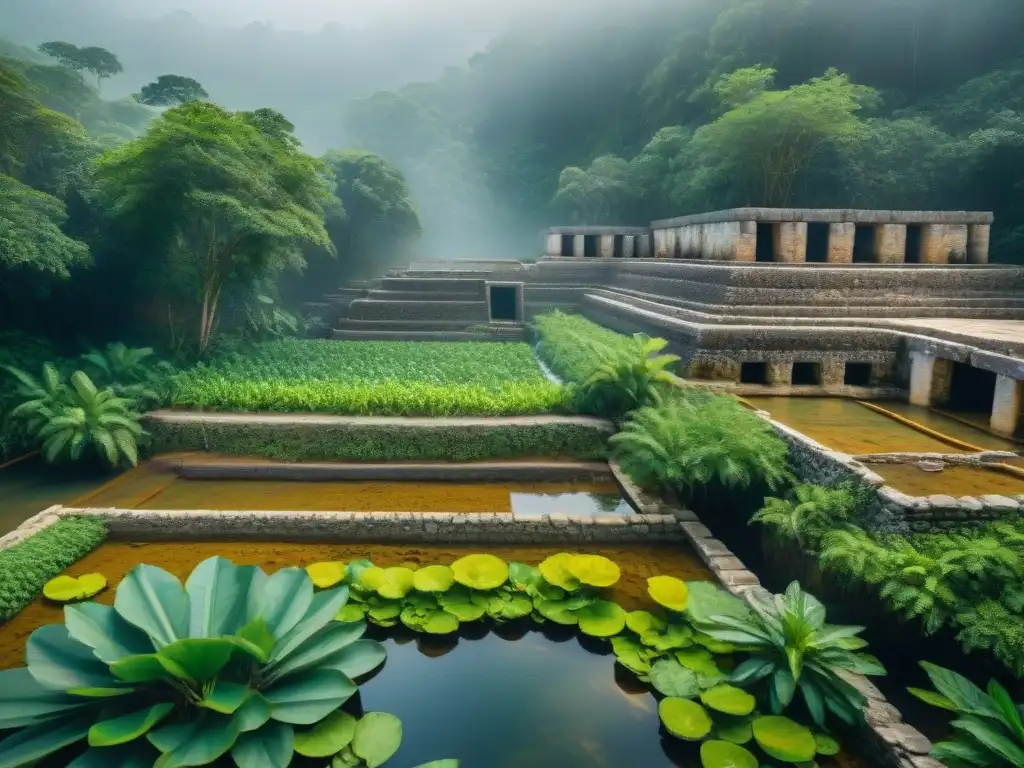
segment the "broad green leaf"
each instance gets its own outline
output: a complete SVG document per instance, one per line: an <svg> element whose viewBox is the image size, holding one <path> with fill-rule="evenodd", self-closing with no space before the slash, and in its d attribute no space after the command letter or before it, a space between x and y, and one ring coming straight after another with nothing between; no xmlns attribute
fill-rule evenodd
<svg viewBox="0 0 1024 768"><path fill-rule="evenodd" d="M605 600L596 600L575 612L580 630L585 634L595 637L610 637L619 633L625 628L626 618L626 612L616 603Z"/></svg>
<svg viewBox="0 0 1024 768"><path fill-rule="evenodd" d="M139 710L120 717L97 722L88 730L88 742L91 747L110 747L129 742L141 737L149 731L174 709L174 705L170 703L159 703L148 708Z"/></svg>
<svg viewBox="0 0 1024 768"><path fill-rule="evenodd" d="M455 581L473 590L487 590L496 589L504 584L508 579L508 566L503 560L492 554L471 554L458 559L451 566Z"/></svg>
<svg viewBox="0 0 1024 768"><path fill-rule="evenodd" d="M365 632L365 625L358 623L344 623L331 621L329 624L307 639L291 652L287 657L269 665L264 671L264 678L268 684L298 672L316 667L334 654L353 644Z"/></svg>
<svg viewBox="0 0 1024 768"><path fill-rule="evenodd" d="M280 640L298 624L306 614L312 602L313 596L313 586L306 572L299 568L284 568L269 576L263 584L259 616L263 618L274 637Z"/></svg>
<svg viewBox="0 0 1024 768"><path fill-rule="evenodd" d="M650 595L656 602L672 611L681 612L685 610L688 604L688 588L685 582L674 577L662 575L648 578L648 591Z"/></svg>
<svg viewBox="0 0 1024 768"><path fill-rule="evenodd" d="M231 561L219 556L214 556L198 564L193 570L186 581L185 588L188 595L190 608L189 637L194 638L218 637L231 632L226 626L231 620L245 594L246 585L241 583L237 566Z"/></svg>
<svg viewBox="0 0 1024 768"><path fill-rule="evenodd" d="M714 623L713 617L720 616L730 616L740 618L750 617L750 612L743 600L734 596L711 582L703 581L691 581L686 583L688 594L686 612L691 621L700 629L705 625Z"/></svg>
<svg viewBox="0 0 1024 768"><path fill-rule="evenodd" d="M366 606L353 602L349 602L338 613L335 618L337 621L349 623L354 622L358 622L364 619L367 610Z"/></svg>
<svg viewBox="0 0 1024 768"><path fill-rule="evenodd" d="M162 664L166 661L165 667L178 677L202 682L214 678L229 661L236 645L227 638L189 638L176 641L161 648L157 655Z"/></svg>
<svg viewBox="0 0 1024 768"><path fill-rule="evenodd" d="M696 673L711 676L717 676L722 674L714 660L713 654L704 647L689 647L675 650L672 655L679 663Z"/></svg>
<svg viewBox="0 0 1024 768"><path fill-rule="evenodd" d="M403 598L413 589L414 577L414 570L404 567L381 568L374 566L363 572L359 583L361 587L372 590L385 599L396 600Z"/></svg>
<svg viewBox="0 0 1024 768"><path fill-rule="evenodd" d="M267 663L277 642L266 623L262 618L257 617L237 630L236 635L226 636L233 640L246 652L262 663Z"/></svg>
<svg viewBox="0 0 1024 768"><path fill-rule="evenodd" d="M609 587L615 584L621 576L621 572L619 566L608 558L598 555L573 555L567 563L567 571L582 584L601 588Z"/></svg>
<svg viewBox="0 0 1024 768"><path fill-rule="evenodd" d="M698 703L685 699L673 697L666 697L659 702L659 718L669 733L678 738L694 741L701 740L710 733L712 722L704 708Z"/></svg>
<svg viewBox="0 0 1024 768"><path fill-rule="evenodd" d="M171 676L181 679L187 679L187 673L170 659L160 656L155 653L125 657L110 665L110 672L119 679L129 683L143 683L150 682Z"/></svg>
<svg viewBox="0 0 1024 768"><path fill-rule="evenodd" d="M95 748L89 748L69 764L67 768L132 768L152 768L160 753L145 740L137 740L117 747Z"/></svg>
<svg viewBox="0 0 1024 768"><path fill-rule="evenodd" d="M241 735L230 751L236 765L246 768L285 768L291 764L293 755L293 727L284 723L270 722L264 727Z"/></svg>
<svg viewBox="0 0 1024 768"><path fill-rule="evenodd" d="M771 680L772 692L783 708L788 707L794 697L796 689L796 681L788 669L778 668L775 672Z"/></svg>
<svg viewBox="0 0 1024 768"><path fill-rule="evenodd" d="M700 749L701 765L705 768L758 768L758 761L755 755L739 745L725 741L710 740L703 743Z"/></svg>
<svg viewBox="0 0 1024 768"><path fill-rule="evenodd" d="M314 595L308 611L301 621L276 644L270 657L271 662L280 662L286 659L310 637L332 622L348 600L350 590L346 585L332 589L322 590Z"/></svg>
<svg viewBox="0 0 1024 768"><path fill-rule="evenodd" d="M580 586L580 581L569 571L569 564L574 556L569 553L560 553L547 557L538 567L541 574L547 583L570 592L577 590Z"/></svg>
<svg viewBox="0 0 1024 768"><path fill-rule="evenodd" d="M1024 750L1000 732L993 723L975 716L968 716L952 721L953 728L963 730L993 753L1014 766L1024 766Z"/></svg>
<svg viewBox="0 0 1024 768"><path fill-rule="evenodd" d="M63 717L68 718L76 716L73 710L92 704L91 702L68 695L65 691L48 688L39 683L29 672L27 668L17 668L0 671L0 729L13 729L32 725L43 719L52 718L62 712L66 713Z"/></svg>
<svg viewBox="0 0 1024 768"><path fill-rule="evenodd" d="M731 685L721 684L700 693L700 699L704 705L713 710L735 716L744 716L753 712L756 703L754 697L748 693Z"/></svg>
<svg viewBox="0 0 1024 768"><path fill-rule="evenodd" d="M815 733L814 737L816 748L816 754L820 755L831 756L839 754L841 748L839 742L834 738L826 734L820 733Z"/></svg>
<svg viewBox="0 0 1024 768"><path fill-rule="evenodd" d="M344 580L346 571L344 562L331 561L329 562L319 562L306 566L306 571L315 587L319 589L325 589L333 587Z"/></svg>
<svg viewBox="0 0 1024 768"><path fill-rule="evenodd" d="M1021 714L1017 707L1004 687L997 681L993 679L988 682L987 691L994 705L1000 712L1004 721L1019 743L1024 744L1024 723L1022 723Z"/></svg>
<svg viewBox="0 0 1024 768"><path fill-rule="evenodd" d="M333 757L330 768L363 768L364 764L361 758L357 757L349 746Z"/></svg>
<svg viewBox="0 0 1024 768"><path fill-rule="evenodd" d="M950 699L936 692L918 688L908 687L908 690L912 695L930 705L951 711L959 711L959 707Z"/></svg>
<svg viewBox="0 0 1024 768"><path fill-rule="evenodd" d="M330 756L339 752L351 743L355 733L357 721L355 717L345 712L339 710L330 714L310 729L294 733L294 751L303 756L317 758Z"/></svg>
<svg viewBox="0 0 1024 768"><path fill-rule="evenodd" d="M246 733L260 728L270 719L271 711L270 705L262 695L254 692L245 701L236 711L233 716L239 726L241 732Z"/></svg>
<svg viewBox="0 0 1024 768"><path fill-rule="evenodd" d="M715 738L738 744L745 744L753 738L751 722L749 718L741 717L726 717L720 716L715 718Z"/></svg>
<svg viewBox="0 0 1024 768"><path fill-rule="evenodd" d="M351 747L354 754L365 761L367 768L376 768L382 765L396 753L402 741L402 728L401 721L393 715L380 712L371 712L364 715L357 723Z"/></svg>
<svg viewBox="0 0 1024 768"><path fill-rule="evenodd" d="M479 592L474 591L464 586L456 586L438 596L438 601L441 607L458 618L462 622L476 621L481 618L487 610L489 600L487 596Z"/></svg>
<svg viewBox="0 0 1024 768"><path fill-rule="evenodd" d="M43 588L43 596L55 602L68 602L87 599L96 595L107 586L106 578L99 573L92 573L77 577L66 575L60 575L48 581Z"/></svg>
<svg viewBox="0 0 1024 768"><path fill-rule="evenodd" d="M687 699L695 697L700 693L700 687L695 673L671 659L661 659L653 664L649 675L652 686L665 696Z"/></svg>
<svg viewBox="0 0 1024 768"><path fill-rule="evenodd" d="M64 607L65 626L71 638L93 649L94 655L102 661L111 664L124 657L152 653L154 649L153 643L142 631L128 623L110 606L92 602L70 605Z"/></svg>
<svg viewBox="0 0 1024 768"><path fill-rule="evenodd" d="M95 713L87 713L56 721L52 720L18 730L0 741L0 768L19 768L32 765L38 760L61 749L84 739L95 719Z"/></svg>
<svg viewBox="0 0 1024 768"><path fill-rule="evenodd" d="M145 736L151 744L162 753L169 753L181 745L190 737L197 726L198 720L191 720L187 722L170 724L149 732Z"/></svg>
<svg viewBox="0 0 1024 768"><path fill-rule="evenodd" d="M201 766L210 764L229 751L240 735L239 723L232 717L206 712L191 726L184 739L179 741L171 750L163 753L153 768L181 768L185 766ZM160 733L154 730L150 736Z"/></svg>
<svg viewBox="0 0 1024 768"><path fill-rule="evenodd" d="M198 705L223 714L233 714L241 707L254 691L246 684L236 683L215 678L210 688Z"/></svg>
<svg viewBox="0 0 1024 768"><path fill-rule="evenodd" d="M413 575L413 587L418 591L435 593L447 591L455 582L455 575L450 567L442 565L430 565L415 571Z"/></svg>
<svg viewBox="0 0 1024 768"><path fill-rule="evenodd" d="M546 600L542 598L536 598L534 601L534 608L538 614L549 620L558 624L570 626L576 625L578 621L576 610L570 607L566 601L562 600Z"/></svg>
<svg viewBox="0 0 1024 768"><path fill-rule="evenodd" d="M770 756L781 761L795 763L812 761L816 751L816 743L811 731L786 717L773 715L758 717L753 721L752 726L755 740L762 749Z"/></svg>
<svg viewBox="0 0 1024 768"><path fill-rule="evenodd" d="M660 633L664 631L667 625L664 619L649 612L641 610L628 612L626 619L626 626L632 631L641 636L649 632L655 632Z"/></svg>
<svg viewBox="0 0 1024 768"><path fill-rule="evenodd" d="M536 588L542 579L539 569L517 562L512 562L508 564L509 574L509 584L515 591L522 592L530 592Z"/></svg>
<svg viewBox="0 0 1024 768"><path fill-rule="evenodd" d="M445 611L438 610L430 614L421 627L421 631L428 634L441 635L450 634L459 630L459 620L451 614Z"/></svg>
<svg viewBox="0 0 1024 768"><path fill-rule="evenodd" d="M739 685L748 685L771 674L774 670L775 666L774 661L760 656L753 656L737 666L730 677L731 681Z"/></svg>
<svg viewBox="0 0 1024 768"><path fill-rule="evenodd" d="M144 631L153 641L157 648L167 645L188 636L189 624L189 601L188 596L178 579L162 569L144 564L140 564L131 570L118 585L114 603L115 610L126 621Z"/></svg>
<svg viewBox="0 0 1024 768"><path fill-rule="evenodd" d="M958 711L995 719L1001 719L998 711L989 697L978 687L965 677L952 671L927 662L921 662L920 667L924 668L936 690L956 705Z"/></svg>
<svg viewBox="0 0 1024 768"><path fill-rule="evenodd" d="M455 759L445 759L441 760L433 761L429 763L414 767L416 768L459 768L459 761Z"/></svg>
<svg viewBox="0 0 1024 768"><path fill-rule="evenodd" d="M25 655L29 672L43 686L58 690L74 688L100 688L117 687L117 680L111 676L108 666L95 657L91 648L70 638L66 627L62 624L48 624L40 627L31 633L26 645Z"/></svg>
<svg viewBox="0 0 1024 768"><path fill-rule="evenodd" d="M343 704L357 692L357 686L346 676L334 669L312 669L288 677L266 688L262 693L271 706L271 716L275 720L296 725L312 725Z"/></svg>
<svg viewBox="0 0 1024 768"><path fill-rule="evenodd" d="M69 695L88 698L112 698L132 693L137 689L130 687L122 687L120 688L75 688L66 690Z"/></svg>

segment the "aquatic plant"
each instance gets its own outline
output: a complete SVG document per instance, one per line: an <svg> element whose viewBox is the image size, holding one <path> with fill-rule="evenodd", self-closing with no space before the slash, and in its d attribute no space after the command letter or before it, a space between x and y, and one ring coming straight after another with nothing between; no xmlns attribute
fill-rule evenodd
<svg viewBox="0 0 1024 768"><path fill-rule="evenodd" d="M1024 705L1013 701L1004 687L994 680L989 681L986 692L958 673L927 662L921 663L935 689L934 691L910 688L910 693L926 703L955 713L958 717L952 721L952 739L934 744L931 755L952 768L975 766L982 768L1019 768L1024 765L1024 725L1022 721Z"/></svg>
<svg viewBox="0 0 1024 768"><path fill-rule="evenodd" d="M255 566L239 566L216 556L197 565L183 586L171 573L143 564L130 571L118 586L113 607L89 602L65 607L65 624L44 625L31 634L26 648L27 667L0 672L0 729L17 729L0 743L0 767L27 764L84 740L89 747L71 766L157 764L163 768L208 764L229 752L239 768L288 765L295 747L307 748L338 728L348 728L340 716L315 730L358 690L353 680L375 669L385 660L385 649L376 641L361 639L366 623L334 620L349 598L345 585L315 593L309 575L302 569L286 568L268 576ZM391 755L376 737L363 739L369 746L354 743L351 750L367 765L379 765Z"/></svg>
<svg viewBox="0 0 1024 768"><path fill-rule="evenodd" d="M207 364L198 365L173 377L171 399L175 406L212 410L302 412L345 414L430 416L535 414L569 410L569 392L545 378L528 345L519 343L426 343L418 342L287 340L254 345L245 355L221 355Z"/></svg>
<svg viewBox="0 0 1024 768"><path fill-rule="evenodd" d="M131 410L131 400L117 397L111 389L98 389L84 371L77 371L71 375L69 384L65 383L54 366L46 363L40 381L20 369L6 369L19 381L19 392L22 402L10 412L9 418L23 423L28 433L37 443L45 460L52 463L62 458L78 461L89 449L110 466L116 466L124 459L134 466L138 460L138 441L146 435L139 422L139 415Z"/></svg>
<svg viewBox="0 0 1024 768"><path fill-rule="evenodd" d="M641 486L650 489L669 489L688 497L697 487L713 484L728 488L745 488L760 482L775 490L791 480L787 465L788 447L773 433L769 424L741 407L735 399L727 396L687 395L679 393L666 398L660 406L643 408L631 414L621 431L610 439L615 455L628 475Z"/></svg>
<svg viewBox="0 0 1024 768"><path fill-rule="evenodd" d="M108 533L103 521L95 517L82 516L78 517L63 517L59 521L24 540L0 552L0 621L7 621L20 611L42 592L45 584L102 543Z"/></svg>
<svg viewBox="0 0 1024 768"><path fill-rule="evenodd" d="M65 603L88 599L103 591L108 586L106 577L98 573L89 573L78 577L74 577L67 575L61 575L49 580L44 586L42 592L45 598L55 602Z"/></svg>
<svg viewBox="0 0 1024 768"><path fill-rule="evenodd" d="M667 368L680 360L679 356L658 354L668 345L667 340L636 334L623 345L612 347L597 346L598 364L594 372L574 390L574 400L577 410L584 413L616 418L639 408L660 403L661 397L659 389L671 386L674 379Z"/></svg>
<svg viewBox="0 0 1024 768"><path fill-rule="evenodd" d="M785 711L792 702L798 689L815 724L824 728L827 710L847 723L853 724L861 719L865 697L839 673L844 672L866 675L882 675L886 672L877 659L857 651L867 646L866 641L857 636L864 627L825 624L826 610L820 602L793 581L782 596L753 591L746 597L750 611L693 618L695 627L713 638L737 645L751 655L733 670L730 680L735 685L746 687L764 680L767 684L769 708L775 715Z"/></svg>

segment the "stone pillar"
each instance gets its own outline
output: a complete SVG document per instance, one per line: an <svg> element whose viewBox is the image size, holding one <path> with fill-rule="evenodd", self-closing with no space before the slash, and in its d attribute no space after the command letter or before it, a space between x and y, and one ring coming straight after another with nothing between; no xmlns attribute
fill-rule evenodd
<svg viewBox="0 0 1024 768"><path fill-rule="evenodd" d="M622 254L623 258L634 258L636 253L636 245L637 237L632 235L627 235L623 237Z"/></svg>
<svg viewBox="0 0 1024 768"><path fill-rule="evenodd" d="M1002 375L997 375L990 424L992 431L1008 437L1013 437L1021 422L1021 413L1024 402L1024 382Z"/></svg>
<svg viewBox="0 0 1024 768"><path fill-rule="evenodd" d="M614 248L615 234L603 234L599 236L597 254L601 258L612 258L614 254Z"/></svg>
<svg viewBox="0 0 1024 768"><path fill-rule="evenodd" d="M955 264L962 264L967 263L968 245L968 226L965 224L956 224L952 225L947 225L947 235L948 263Z"/></svg>
<svg viewBox="0 0 1024 768"><path fill-rule="evenodd" d="M650 258L651 254L651 236L647 234L636 237L635 257L645 259Z"/></svg>
<svg viewBox="0 0 1024 768"><path fill-rule="evenodd" d="M735 252L735 261L753 262L756 260L757 238L757 221L745 221L739 223L739 234L736 241Z"/></svg>
<svg viewBox="0 0 1024 768"><path fill-rule="evenodd" d="M573 256L579 258L585 257L585 235L575 235L573 239Z"/></svg>
<svg viewBox="0 0 1024 768"><path fill-rule="evenodd" d="M546 248L545 252L547 256L561 256L562 239L562 235L549 233L546 237Z"/></svg>
<svg viewBox="0 0 1024 768"><path fill-rule="evenodd" d="M967 260L968 246L968 225L925 224L921 229L921 250L920 259L921 263L934 264L963 263ZM985 251L987 259L987 247Z"/></svg>
<svg viewBox="0 0 1024 768"><path fill-rule="evenodd" d="M906 250L907 228L904 224L876 224L874 228L874 250L875 260L880 264L899 264L905 262ZM851 247L851 259L852 257L852 245Z"/></svg>
<svg viewBox="0 0 1024 768"><path fill-rule="evenodd" d="M657 229L653 231L653 258L664 258L666 255L666 230L662 229Z"/></svg>
<svg viewBox="0 0 1024 768"><path fill-rule="evenodd" d="M853 222L830 223L829 228L827 259L827 263L848 264L853 262L853 256L856 226Z"/></svg>
<svg viewBox="0 0 1024 768"><path fill-rule="evenodd" d="M986 224L973 224L968 226L967 247L967 262L973 264L984 264L988 263L989 254L990 234L991 226Z"/></svg>
<svg viewBox="0 0 1024 768"><path fill-rule="evenodd" d="M789 386L792 382L792 370L793 366L792 361L770 361L766 361L766 383L770 386Z"/></svg>
<svg viewBox="0 0 1024 768"><path fill-rule="evenodd" d="M724 359L698 359L690 363L685 372L685 378L694 379L739 382L740 377L741 365L739 361Z"/></svg>
<svg viewBox="0 0 1024 768"><path fill-rule="evenodd" d="M832 387L843 386L845 382L845 361L841 359L829 358L821 361L821 382L823 386Z"/></svg>
<svg viewBox="0 0 1024 768"><path fill-rule="evenodd" d="M664 241L663 252L656 253L656 258L674 258L676 254L677 240L677 229L664 229L663 234Z"/></svg>
<svg viewBox="0 0 1024 768"><path fill-rule="evenodd" d="M780 263L801 263L806 261L807 227L807 222L779 222L772 226L773 238L774 260Z"/></svg>
<svg viewBox="0 0 1024 768"><path fill-rule="evenodd" d="M910 392L909 399L911 404L928 407L934 404L941 404L948 401L953 367L952 361L937 358L932 355L921 352L911 352Z"/></svg>

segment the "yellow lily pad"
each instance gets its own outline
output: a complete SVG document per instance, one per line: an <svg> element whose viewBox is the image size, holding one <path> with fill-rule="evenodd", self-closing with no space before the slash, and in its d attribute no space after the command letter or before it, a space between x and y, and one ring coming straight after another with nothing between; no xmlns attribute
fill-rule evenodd
<svg viewBox="0 0 1024 768"><path fill-rule="evenodd" d="M574 591L580 587L580 581L569 569L569 565L573 559L573 555L569 553L559 553L548 557L538 566L542 576L549 584L559 587L567 591Z"/></svg>
<svg viewBox="0 0 1024 768"><path fill-rule="evenodd" d="M677 578L665 575L648 578L648 590L651 597L658 603L664 607L674 611L681 612L686 609L688 601L688 589L685 582Z"/></svg>
<svg viewBox="0 0 1024 768"><path fill-rule="evenodd" d="M306 567L306 571L315 587L322 589L330 588L338 584L345 578L346 572L346 565L342 562L332 561L334 562L320 562L314 563Z"/></svg>
<svg viewBox="0 0 1024 768"><path fill-rule="evenodd" d="M613 585L619 580L621 573L619 566L608 558L598 555L575 555L567 562L567 569L571 575L584 584L596 587L609 587Z"/></svg>
<svg viewBox="0 0 1024 768"><path fill-rule="evenodd" d="M497 589L508 580L509 571L507 565L503 560L492 554L471 554L456 560L451 567L456 582L472 589L481 590Z"/></svg>
<svg viewBox="0 0 1024 768"><path fill-rule="evenodd" d="M90 573L77 578L66 575L60 575L44 584L43 593L45 597L56 602L66 603L91 598L107 587L107 579L100 573Z"/></svg>
<svg viewBox="0 0 1024 768"><path fill-rule="evenodd" d="M414 588L421 592L445 592L455 583L455 575L450 567L442 565L429 565L414 572L413 583Z"/></svg>
<svg viewBox="0 0 1024 768"><path fill-rule="evenodd" d="M382 597L391 600L401 599L413 589L414 570L404 567L398 567L382 568L374 566L364 571L360 579L360 585L373 590Z"/></svg>

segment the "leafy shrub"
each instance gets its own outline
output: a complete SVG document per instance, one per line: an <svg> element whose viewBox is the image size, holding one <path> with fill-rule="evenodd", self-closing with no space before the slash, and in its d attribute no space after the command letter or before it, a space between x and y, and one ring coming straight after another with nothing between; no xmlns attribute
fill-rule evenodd
<svg viewBox="0 0 1024 768"><path fill-rule="evenodd" d="M108 533L102 521L92 517L66 517L10 548L0 551L0 622L9 620L26 606L40 593L47 582L102 543Z"/></svg>
<svg viewBox="0 0 1024 768"><path fill-rule="evenodd" d="M620 353L627 357L630 338L592 322L579 315L571 315L557 310L534 318L533 325L538 337L537 353L554 374L565 380L577 384L582 384L595 374L605 355Z"/></svg>
<svg viewBox="0 0 1024 768"><path fill-rule="evenodd" d="M333 715L330 730L354 728L354 718L335 712L359 690L353 681L383 663L387 652L377 641L361 639L366 623L334 621L349 599L345 586L316 593L306 571L288 567L268 576L255 566L238 566L217 556L197 565L184 586L171 573L143 564L130 571L118 587L113 607L91 602L67 606L65 624L44 625L30 635L26 655L30 667L0 671L0 729L20 729L0 743L0 763L15 765L29 763L87 739L88 749L75 765L159 764L166 767L210 764L229 751L238 766L286 765L295 747L311 744L318 724ZM114 700L115 707L97 706Z"/></svg>
<svg viewBox="0 0 1024 768"><path fill-rule="evenodd" d="M659 406L640 409L632 414L620 433L613 436L610 441L623 468L636 483L647 488L669 488L687 497L696 487L713 483L729 488L745 488L762 481L774 490L791 479L786 463L788 450L784 442L775 436L767 422L744 409L731 397L694 393L685 395L675 393Z"/></svg>
<svg viewBox="0 0 1024 768"><path fill-rule="evenodd" d="M42 338L18 331L5 330L0 332L0 367L13 367L23 370L38 370L47 360L57 360L56 352L50 343ZM8 412L20 403L17 382L12 376L0 375L0 463L32 449L33 443L22 425L7 418Z"/></svg>
<svg viewBox="0 0 1024 768"><path fill-rule="evenodd" d="M832 488L811 484L801 484L794 487L789 498L783 499L770 497L765 499L765 506L753 515L750 522L768 525L784 538L794 541L806 550L817 551L822 537L830 531L846 527L859 518L865 503L865 496L874 496L874 490L868 486L848 482Z"/></svg>
<svg viewBox="0 0 1024 768"><path fill-rule="evenodd" d="M921 666L925 669L936 691L909 688L912 694L928 704L956 713L959 717L952 721L953 739L934 744L931 755L951 768L978 766L984 768L1018 768L1024 765L1024 727L1021 716L1024 705L1014 702L1006 690L995 679L989 682L986 693L960 674L923 661Z"/></svg>
<svg viewBox="0 0 1024 768"><path fill-rule="evenodd" d="M111 389L98 390L89 377L81 370L71 374L70 385L63 382L56 368L47 362L40 381L20 369L7 368L18 381L22 403L12 410L9 417L24 424L27 432L40 447L44 459L51 464L64 457L76 462L91 448L97 456L111 466L117 466L123 457L133 465L137 464L138 456L137 441L146 434L139 423L139 415L130 409L131 400L117 397Z"/></svg>
<svg viewBox="0 0 1024 768"><path fill-rule="evenodd" d="M748 594L749 613L745 615L715 615L694 623L696 627L714 639L739 645L752 655L734 670L731 679L735 685L748 686L762 680L767 681L769 708L778 715L791 704L798 688L813 720L819 726L825 726L826 710L850 725L861 720L865 696L839 675L841 671L865 675L883 675L886 671L873 657L855 652L868 644L857 636L864 627L829 625L825 623L826 611L823 605L793 581L783 595L774 596L756 591Z"/></svg>
<svg viewBox="0 0 1024 768"><path fill-rule="evenodd" d="M263 343L242 355L226 355L186 371L174 378L172 400L175 406L210 410L251 411L316 412L340 414L432 416L463 415L519 415L568 410L568 392L545 378L527 344L501 343L347 342L343 341L293 340Z"/></svg>
<svg viewBox="0 0 1024 768"><path fill-rule="evenodd" d="M155 361L153 348L130 348L118 341L107 345L103 351L93 350L83 355L82 360L85 370L98 386L111 388L118 397L129 399L143 407L159 404L165 397L170 375L174 373L173 367L165 361Z"/></svg>
<svg viewBox="0 0 1024 768"><path fill-rule="evenodd" d="M575 391L575 401L580 412L615 418L642 407L661 403L658 386L671 386L673 378L666 368L679 360L679 356L658 354L669 343L663 339L653 339L637 333L622 347L605 347L597 350L599 364L595 370Z"/></svg>

